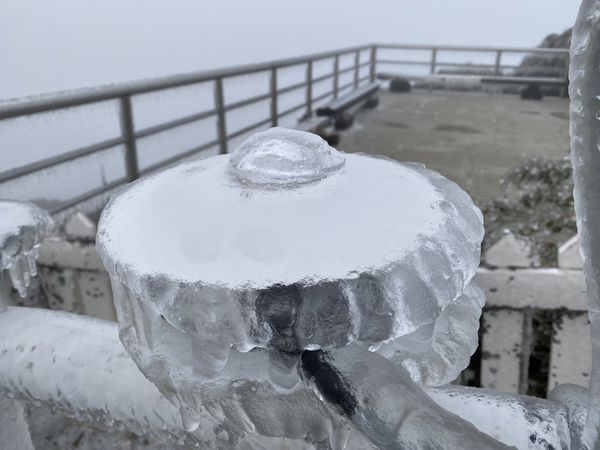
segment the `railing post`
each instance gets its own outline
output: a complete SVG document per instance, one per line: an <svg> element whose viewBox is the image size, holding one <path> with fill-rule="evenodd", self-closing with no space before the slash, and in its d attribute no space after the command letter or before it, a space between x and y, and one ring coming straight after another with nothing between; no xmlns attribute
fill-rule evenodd
<svg viewBox="0 0 600 450"><path fill-rule="evenodd" d="M228 152L227 143L227 139L226 124L224 103L223 86L223 82L222 78L215 78L215 108L217 116L217 133L219 144L219 154L225 154Z"/></svg>
<svg viewBox="0 0 600 450"><path fill-rule="evenodd" d="M334 60L333 87L333 97L334 99L338 97L339 89L339 54L336 54Z"/></svg>
<svg viewBox="0 0 600 450"><path fill-rule="evenodd" d="M568 97L569 76L570 66L570 62L569 55L567 55L565 66L564 78L565 82L564 86L561 88L561 92L560 93L561 97Z"/></svg>
<svg viewBox="0 0 600 450"><path fill-rule="evenodd" d="M133 181L139 177L139 170L137 156L135 132L130 96L127 95L119 98L120 106L120 123L122 136L125 140L125 157L126 175L129 182Z"/></svg>
<svg viewBox="0 0 600 450"><path fill-rule="evenodd" d="M431 58L430 73L431 74L435 74L436 70L437 60L437 48L432 48Z"/></svg>
<svg viewBox="0 0 600 450"><path fill-rule="evenodd" d="M501 66L502 52L501 50L497 50L496 54L495 69L495 75L497 76L501 75Z"/></svg>
<svg viewBox="0 0 600 450"><path fill-rule="evenodd" d="M359 84L359 72L360 66L359 68L360 62L360 51L356 51L354 61L354 89L357 89Z"/></svg>
<svg viewBox="0 0 600 450"><path fill-rule="evenodd" d="M306 76L306 111L305 116L308 118L312 116L313 112L312 104L313 92L313 61L309 60L307 63Z"/></svg>
<svg viewBox="0 0 600 450"><path fill-rule="evenodd" d="M377 48L375 45L371 47L370 56L370 82L372 83L375 81L376 77L376 72L377 52Z"/></svg>
<svg viewBox="0 0 600 450"><path fill-rule="evenodd" d="M271 105L270 103L271 121L271 126L275 128L278 124L278 97L277 99L278 94L277 89L278 91L277 82L277 69L272 67L270 78L270 97Z"/></svg>

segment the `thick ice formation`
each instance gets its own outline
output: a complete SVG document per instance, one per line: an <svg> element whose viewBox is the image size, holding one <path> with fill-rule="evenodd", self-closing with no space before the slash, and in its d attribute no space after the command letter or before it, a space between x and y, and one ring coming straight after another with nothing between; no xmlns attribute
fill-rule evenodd
<svg viewBox="0 0 600 450"><path fill-rule="evenodd" d="M600 79L598 75L600 63L600 0L584 0L582 4L574 30L571 49L570 80L569 90L571 101L571 157L575 183L574 196L578 230L581 246L586 282L586 295L589 308L593 355L593 365L590 390L590 405L587 417L587 425L583 440L588 448L598 448L600 444L600 207L600 191L598 184L600 169L600 121Z"/></svg>
<svg viewBox="0 0 600 450"><path fill-rule="evenodd" d="M229 374L232 379L220 385L216 382L199 383L202 400L210 414L202 415L199 428L191 434L184 431L177 411L140 372L119 343L116 324L73 314L37 309L10 307L0 318L0 395L5 392L20 400L25 400L80 419L103 423L149 436L155 441L176 440L188 447L235 450L325 449L331 439L333 448L341 448L345 443L345 450L374 450L378 448L456 448L491 449L503 447L475 430L470 424L449 414L433 403L420 389L416 389L405 371L378 355L355 345L330 352L307 352L303 358L303 370L306 375L302 389L287 393L275 390L269 383L260 382L264 372L266 352L249 367L239 366ZM534 433L553 445L563 422L559 413L547 414L536 405L542 401L520 404L512 408L515 398L505 397L494 411L495 421L489 421L480 412L486 398L478 398L477 391L451 386L443 389L429 389L428 393L437 403L449 405L451 411L465 417L483 432L494 433L502 429L499 439L505 443L519 442ZM353 413L346 417L319 399L319 395L330 397L336 393L334 384L322 383L333 366L344 369L344 378L338 378L347 387L345 408ZM356 430L376 435L377 446ZM377 430L362 430L367 422L375 423L379 419ZM289 434L297 439L267 437L274 434ZM315 379L322 394L309 386ZM518 420L518 428L507 424ZM0 438L0 448L8 442Z"/></svg>
<svg viewBox="0 0 600 450"><path fill-rule="evenodd" d="M482 216L466 193L445 178L418 165L403 164L380 158L338 152L314 135L275 128L251 138L232 154L184 164L140 181L114 199L104 211L99 225L98 250L111 276L123 343L140 368L180 410L187 426L193 430L212 398L229 384L247 384L249 399L256 403L262 389L272 411L286 415L271 403L294 404L294 397L306 395L299 355L305 350L342 348L353 342L372 350L394 347L392 359L405 365L417 381L436 384L454 377L469 361L482 299L469 284L479 263L479 249L483 233ZM272 430L267 420L237 419L236 424L264 434L273 433L296 434L291 430ZM418 343L418 351L400 352L391 342L410 334ZM458 319L468 310L465 327ZM219 410L210 413L220 418Z"/></svg>
<svg viewBox="0 0 600 450"><path fill-rule="evenodd" d="M26 289L29 284L31 276L35 276L37 272L36 261L38 254L38 248L44 236L52 226L52 221L46 212L33 204L6 200L0 200L0 271L8 270L12 284L23 298L26 294Z"/></svg>
<svg viewBox="0 0 600 450"><path fill-rule="evenodd" d="M377 351L393 362L401 365L408 370L412 378L420 384L431 386L441 386L451 382L456 379L462 370L468 366L471 356L478 347L478 334L481 311L485 301L483 291L472 282L459 298L444 308L435 323L424 325L409 335L403 336L384 344Z"/></svg>

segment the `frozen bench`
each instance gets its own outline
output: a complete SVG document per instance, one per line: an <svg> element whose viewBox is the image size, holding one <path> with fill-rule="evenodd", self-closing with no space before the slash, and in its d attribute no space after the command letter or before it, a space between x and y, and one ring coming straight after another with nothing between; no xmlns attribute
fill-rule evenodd
<svg viewBox="0 0 600 450"><path fill-rule="evenodd" d="M331 130L334 121L331 117L325 116L313 116L299 122L294 128L300 131L310 132L318 135L325 139L330 145L334 146L338 144L340 140L340 136Z"/></svg>
<svg viewBox="0 0 600 450"><path fill-rule="evenodd" d="M353 119L351 112L364 104L368 106L373 107L377 105L376 95L379 88L378 83L369 83L358 88L344 95L333 100L329 103L316 109L316 115L319 117L328 117L334 119L335 129L347 129L352 125Z"/></svg>
<svg viewBox="0 0 600 450"><path fill-rule="evenodd" d="M314 133L320 135L325 129L330 127L333 123L332 117L322 116L320 117L312 117L305 119L301 121L294 127L296 130Z"/></svg>

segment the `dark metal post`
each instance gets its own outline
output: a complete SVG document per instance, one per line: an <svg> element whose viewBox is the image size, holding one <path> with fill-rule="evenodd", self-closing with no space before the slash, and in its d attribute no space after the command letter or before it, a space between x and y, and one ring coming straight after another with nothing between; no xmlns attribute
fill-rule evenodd
<svg viewBox="0 0 600 450"><path fill-rule="evenodd" d="M124 96L119 98L120 104L120 122L122 135L125 140L125 156L126 176L129 181L133 181L139 177L139 170L137 158L137 154L134 124L130 96Z"/></svg>
<svg viewBox="0 0 600 450"><path fill-rule="evenodd" d="M496 54L495 69L495 75L497 76L501 75L501 66L502 52L501 50L497 50Z"/></svg>
<svg viewBox="0 0 600 450"><path fill-rule="evenodd" d="M437 51L439 51L435 48L432 49L431 57L430 74L435 74L436 70L437 60Z"/></svg>
<svg viewBox="0 0 600 450"><path fill-rule="evenodd" d="M339 85L339 54L337 54L334 59L334 63L333 84L333 97L336 98L338 97Z"/></svg>
<svg viewBox="0 0 600 450"><path fill-rule="evenodd" d="M277 84L277 69L272 67L270 78L270 102L271 123L272 127L276 127L278 124L278 104L277 99L278 94L277 89L278 91Z"/></svg>
<svg viewBox="0 0 600 450"><path fill-rule="evenodd" d="M377 52L377 48L378 47L374 46L371 48L370 55L370 82L374 82L376 78L376 68Z"/></svg>
<svg viewBox="0 0 600 450"><path fill-rule="evenodd" d="M313 85L313 61L309 60L307 63L306 78L306 111L305 115L307 118L311 117L313 113L312 109Z"/></svg>
<svg viewBox="0 0 600 450"><path fill-rule="evenodd" d="M358 88L359 82L359 72L360 66L359 68L360 62L360 51L355 52L354 65L354 89Z"/></svg>
<svg viewBox="0 0 600 450"><path fill-rule="evenodd" d="M225 154L228 152L227 143L226 122L225 115L224 103L223 86L223 82L222 78L215 78L215 108L217 116L217 135L218 137L220 154Z"/></svg>

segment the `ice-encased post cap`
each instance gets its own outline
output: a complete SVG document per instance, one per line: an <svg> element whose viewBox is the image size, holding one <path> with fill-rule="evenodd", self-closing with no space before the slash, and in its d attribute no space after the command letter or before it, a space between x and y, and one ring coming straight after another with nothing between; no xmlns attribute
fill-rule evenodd
<svg viewBox="0 0 600 450"><path fill-rule="evenodd" d="M290 187L313 182L326 177L335 172L344 166L345 159L342 153L329 146L325 140L312 133L288 129L280 127L275 127L263 132L257 133L245 140L232 154L230 160L230 168L237 178L242 182L261 187Z"/></svg>

